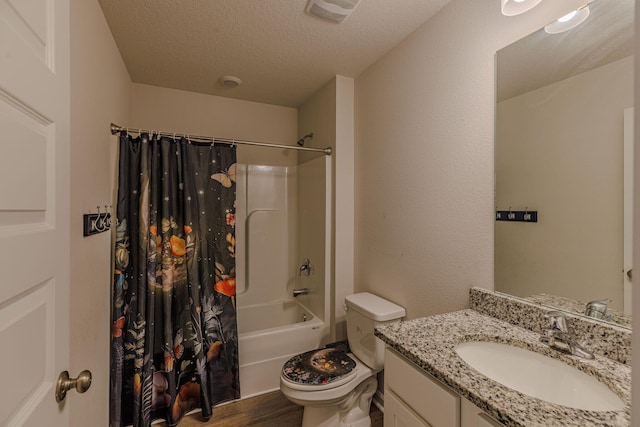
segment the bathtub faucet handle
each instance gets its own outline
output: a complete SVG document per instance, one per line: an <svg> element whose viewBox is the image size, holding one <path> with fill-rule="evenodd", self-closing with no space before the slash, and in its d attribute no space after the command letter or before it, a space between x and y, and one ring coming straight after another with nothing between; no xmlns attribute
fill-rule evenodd
<svg viewBox="0 0 640 427"><path fill-rule="evenodd" d="M308 277L310 274L313 267L312 266L309 259L308 258L304 258L303 262L299 268L299 276L302 276L303 274Z"/></svg>

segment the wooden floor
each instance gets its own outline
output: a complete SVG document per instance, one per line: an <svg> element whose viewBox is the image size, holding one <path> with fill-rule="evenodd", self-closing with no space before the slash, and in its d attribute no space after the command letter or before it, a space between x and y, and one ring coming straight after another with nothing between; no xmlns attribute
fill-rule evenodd
<svg viewBox="0 0 640 427"><path fill-rule="evenodd" d="M301 427L303 408L288 401L279 390L258 396L233 402L214 408L213 417L209 422L204 422L199 414L195 414L186 417L179 423L178 427L295 427ZM383 427L383 413L373 404L371 413L372 427ZM165 426L164 423L157 426Z"/></svg>

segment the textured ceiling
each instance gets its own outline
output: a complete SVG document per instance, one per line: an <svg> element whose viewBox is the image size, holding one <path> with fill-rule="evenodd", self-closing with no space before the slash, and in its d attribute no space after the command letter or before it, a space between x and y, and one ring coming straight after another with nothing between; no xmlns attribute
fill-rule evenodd
<svg viewBox="0 0 640 427"><path fill-rule="evenodd" d="M591 13L587 21L574 29L561 34L549 35L542 29L500 50L497 55L497 70L498 76L497 99L501 101L562 80L633 54L634 40L634 0L595 0L590 5Z"/></svg>
<svg viewBox="0 0 640 427"><path fill-rule="evenodd" d="M308 0L98 0L133 82L279 105L297 107L335 75L355 77L432 16L450 0L362 0L349 18L339 25L312 17L304 12ZM235 75L243 81L241 86L232 89L221 86L217 79L224 75Z"/></svg>

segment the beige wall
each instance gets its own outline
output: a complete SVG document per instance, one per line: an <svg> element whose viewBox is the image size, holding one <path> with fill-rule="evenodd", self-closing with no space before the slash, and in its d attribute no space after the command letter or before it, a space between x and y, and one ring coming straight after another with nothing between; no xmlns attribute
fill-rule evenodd
<svg viewBox="0 0 640 427"><path fill-rule="evenodd" d="M327 291L325 287L327 274L326 265L326 249L324 244L326 232L326 199L325 195L326 177L325 156L316 154L313 158L299 164L296 170L297 193L294 200L297 200L296 219L297 224L295 262L296 269L293 273L294 283L294 288L310 288L314 291L308 295L296 297L315 314L327 322L322 338L324 342L331 342L331 330L328 323L330 316L329 310L325 305ZM298 268L304 259L308 257L313 268L311 276L299 275Z"/></svg>
<svg viewBox="0 0 640 427"><path fill-rule="evenodd" d="M133 87L132 100L132 123L135 127L197 135L220 137L292 145L298 138L297 129L298 111L293 108L239 100L135 83ZM247 164L279 165L296 165L297 155L295 151L253 147L242 145L238 150L238 161Z"/></svg>
<svg viewBox="0 0 640 427"><path fill-rule="evenodd" d="M98 204L104 212L104 204L112 204L116 145L116 138L110 134L109 125L111 120L125 126L129 123L131 82L105 21L97 1L71 0L71 234L71 276L70 373L74 376L84 369L89 369L93 374L92 387L83 395L71 394L67 400L71 410L71 426L108 425L110 307L111 283L110 232L88 237L82 237L82 214L95 212Z"/></svg>
<svg viewBox="0 0 640 427"><path fill-rule="evenodd" d="M583 301L610 298L612 308L623 310L623 111L633 105L633 57L629 57L562 81L501 102L497 106L496 147L496 205L501 209L523 210L527 206L538 211L538 224L496 222L495 253L495 290L519 296L547 293L564 296Z"/></svg>
<svg viewBox="0 0 640 427"><path fill-rule="evenodd" d="M326 229L310 226L312 224L321 224L325 222L325 209L326 203L324 182L308 178L323 172L321 160L318 154L301 152L299 156L300 162L300 182L298 198L300 202L298 210L299 214L298 253L302 256L308 256L314 264L314 258L322 260L322 266L329 275L331 283L335 283L335 266L332 262L327 270L325 260L327 256L323 243L326 235ZM315 137L304 146L318 148L335 147L336 137L336 78L327 83L302 105L299 110L298 134L303 135L313 132ZM335 286L330 291L330 307L324 307L325 313L333 323L335 317ZM335 328L328 330L328 336L323 338L326 343L335 340ZM324 285L315 280L313 286L324 289ZM316 301L313 308L321 306ZM304 299L312 301L316 297Z"/></svg>
<svg viewBox="0 0 640 427"><path fill-rule="evenodd" d="M315 132L313 140L309 145L318 148L333 147L331 184L332 188L332 205L336 208L332 210L332 234L333 246L331 270L331 280L334 285L331 296L330 316L336 326L331 339L336 340L346 339L344 300L345 296L353 293L354 227L354 206L353 202L354 182L353 168L354 148L354 80L343 76L336 76L317 92L299 108L299 135ZM308 200L316 212L321 212L320 206L324 206L324 201L316 197L314 200ZM318 155L301 154L299 159L303 160ZM304 226L300 231L304 233ZM317 236L318 240L324 236Z"/></svg>
<svg viewBox="0 0 640 427"><path fill-rule="evenodd" d="M409 318L457 310L467 306L468 290L472 285L493 289L494 163L493 155L495 84L494 57L496 51L576 7L583 5L581 1L544 2L528 13L515 17L505 17L500 14L500 2L454 0L356 79L355 224L355 291L368 290L406 307Z"/></svg>
<svg viewBox="0 0 640 427"><path fill-rule="evenodd" d="M333 181L335 209L333 211L334 236L335 292L335 315L337 339L346 339L346 326L345 297L354 293L354 260L355 254L354 237L355 233L354 226L355 217L354 204L354 187L355 123L354 107L355 97L355 83L353 79L341 76L336 76L336 141L334 149L334 177Z"/></svg>

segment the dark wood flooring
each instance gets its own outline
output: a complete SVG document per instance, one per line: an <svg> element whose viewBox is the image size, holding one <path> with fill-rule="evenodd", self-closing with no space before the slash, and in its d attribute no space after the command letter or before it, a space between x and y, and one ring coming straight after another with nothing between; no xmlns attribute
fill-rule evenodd
<svg viewBox="0 0 640 427"><path fill-rule="evenodd" d="M288 401L280 391L275 391L251 398L236 401L214 408L214 414L211 421L204 422L199 414L194 414L183 418L177 427L297 427L301 427L303 408ZM371 416L372 420L372 427L383 427L383 414L376 406L372 404ZM163 427L167 425L163 423L156 426Z"/></svg>

